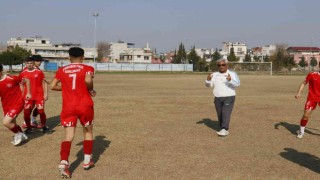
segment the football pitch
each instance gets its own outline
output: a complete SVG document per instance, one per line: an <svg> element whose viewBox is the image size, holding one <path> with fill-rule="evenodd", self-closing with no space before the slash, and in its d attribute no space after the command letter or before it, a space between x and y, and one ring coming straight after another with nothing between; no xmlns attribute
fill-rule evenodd
<svg viewBox="0 0 320 180"><path fill-rule="evenodd" d="M231 120L229 136L224 138L216 136L216 132L219 128L213 102L212 90L204 86L205 74L110 73L102 73L95 76L95 89L98 95L94 98L95 106L95 112L94 133L95 139L93 159L96 163L94 168L86 172L82 167L83 156L82 147L82 128L78 122L77 132L71 148L70 160L73 179L214 179L318 179L320 171L320 117L319 106L312 114L303 139L297 139L296 135L306 99L307 86L300 100L293 98L305 76L268 76L240 75L241 85L237 90L237 96ZM0 179L59 179L60 174L58 170L60 143L64 135L63 129L59 125L59 116L61 109L61 93L49 91L49 99L46 103L45 111L47 115L49 127L54 129L53 134L44 134L36 129L29 137L29 141L16 147L11 144L13 134L1 125L0 132L1 141L0 150ZM20 113L17 121L21 126L24 113ZM55 74L47 73L47 79L51 81ZM0 114L3 117L2 110Z"/></svg>

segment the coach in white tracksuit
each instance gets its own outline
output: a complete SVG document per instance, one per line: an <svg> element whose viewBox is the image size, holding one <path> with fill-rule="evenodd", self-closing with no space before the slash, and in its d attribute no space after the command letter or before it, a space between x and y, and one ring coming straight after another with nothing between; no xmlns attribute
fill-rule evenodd
<svg viewBox="0 0 320 180"><path fill-rule="evenodd" d="M208 75L207 79L205 83L207 87L213 87L213 93L215 97L214 102L219 122L221 130L216 133L220 136L227 136L229 133L229 126L231 115L235 100L236 93L235 89L240 85L240 81L237 75L234 71L228 70L228 62L227 58L223 58L217 61L218 71Z"/></svg>

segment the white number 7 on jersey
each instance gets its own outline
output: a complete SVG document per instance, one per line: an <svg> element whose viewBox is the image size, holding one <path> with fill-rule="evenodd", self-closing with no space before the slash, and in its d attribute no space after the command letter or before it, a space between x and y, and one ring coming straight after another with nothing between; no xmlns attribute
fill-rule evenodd
<svg viewBox="0 0 320 180"><path fill-rule="evenodd" d="M72 90L74 90L76 85L76 74L69 74L69 77L73 78L72 79Z"/></svg>

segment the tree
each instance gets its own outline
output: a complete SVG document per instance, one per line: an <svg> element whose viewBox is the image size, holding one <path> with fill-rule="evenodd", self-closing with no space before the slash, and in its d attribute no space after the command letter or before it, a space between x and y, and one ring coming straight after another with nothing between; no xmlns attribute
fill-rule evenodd
<svg viewBox="0 0 320 180"><path fill-rule="evenodd" d="M310 61L310 65L312 68L312 72L314 69L314 67L318 65L318 63L315 57L312 57Z"/></svg>
<svg viewBox="0 0 320 180"><path fill-rule="evenodd" d="M1 53L0 56L0 64L7 65L9 65L9 69L12 73L12 63L14 59L14 57L12 53L13 52L5 51Z"/></svg>
<svg viewBox="0 0 320 180"><path fill-rule="evenodd" d="M228 57L228 61L235 62L237 61L237 57L235 55L233 45L232 46L230 50L230 53Z"/></svg>
<svg viewBox="0 0 320 180"><path fill-rule="evenodd" d="M195 50L195 46L193 46L188 56L188 58L191 64L192 62L193 66L193 70L195 71L198 71L199 69L199 62L201 58L198 56Z"/></svg>
<svg viewBox="0 0 320 180"><path fill-rule="evenodd" d="M305 57L303 56L302 55L301 59L298 64L299 66L304 68L305 67L308 65L306 61L305 62Z"/></svg>
<svg viewBox="0 0 320 180"><path fill-rule="evenodd" d="M0 63L4 65L9 65L9 70L12 71L12 65L17 65L22 64L25 59L29 56L31 55L31 51L27 51L27 50L22 48L17 45L12 49L13 50L2 52L0 55Z"/></svg>
<svg viewBox="0 0 320 180"><path fill-rule="evenodd" d="M176 61L177 56L177 53L175 49L172 61L174 64L177 60Z"/></svg>
<svg viewBox="0 0 320 180"><path fill-rule="evenodd" d="M260 58L259 57L255 55L253 58L255 62L259 62Z"/></svg>
<svg viewBox="0 0 320 180"><path fill-rule="evenodd" d="M98 56L98 62L101 62L103 59L108 57L110 53L110 44L107 42L98 42L97 46Z"/></svg>
<svg viewBox="0 0 320 180"><path fill-rule="evenodd" d="M291 56L287 56L287 60L285 64L285 66L290 72L291 70L291 69L297 65L296 62L295 62L293 57Z"/></svg>
<svg viewBox="0 0 320 180"><path fill-rule="evenodd" d="M270 62L270 59L268 55L266 55L263 60L265 62Z"/></svg>
<svg viewBox="0 0 320 180"><path fill-rule="evenodd" d="M251 62L251 56L247 53L245 56L244 62Z"/></svg>
<svg viewBox="0 0 320 180"><path fill-rule="evenodd" d="M175 65L176 64L185 63L187 61L187 57L186 53L185 48L182 42L181 42L179 46L179 49L174 60Z"/></svg>
<svg viewBox="0 0 320 180"><path fill-rule="evenodd" d="M276 48L275 52L272 54L271 59L270 57L272 64L273 62L273 66L276 71L281 71L285 66L286 60L287 62L288 53L286 51L286 47L287 46L279 44L281 45L277 45Z"/></svg>
<svg viewBox="0 0 320 180"><path fill-rule="evenodd" d="M165 54L161 53L160 55L160 59L162 63L164 63L166 59L166 58Z"/></svg>
<svg viewBox="0 0 320 180"><path fill-rule="evenodd" d="M202 71L207 71L208 70L207 63L205 57L201 58L200 58L198 65L199 67L199 71L204 72Z"/></svg>
<svg viewBox="0 0 320 180"><path fill-rule="evenodd" d="M212 61L216 61L220 59L221 59L221 55L218 51L218 49L216 49L212 56Z"/></svg>

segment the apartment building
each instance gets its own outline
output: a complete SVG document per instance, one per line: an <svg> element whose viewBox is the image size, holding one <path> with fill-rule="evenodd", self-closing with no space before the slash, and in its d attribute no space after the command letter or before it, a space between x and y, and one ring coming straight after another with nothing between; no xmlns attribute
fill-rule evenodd
<svg viewBox="0 0 320 180"><path fill-rule="evenodd" d="M309 64L310 64L311 59L314 58L318 61L319 64L320 60L320 48L316 47L288 47L287 50L288 53L293 57L295 62L298 63L300 62L302 57L304 57L306 62Z"/></svg>
<svg viewBox="0 0 320 180"><path fill-rule="evenodd" d="M264 45L266 46L256 47L252 48L251 51L251 55L254 56L259 57L259 58L262 62L264 61L264 57L268 56L270 57L276 50L276 45Z"/></svg>
<svg viewBox="0 0 320 180"><path fill-rule="evenodd" d="M26 38L18 37L16 38L9 38L11 39L7 41L7 44L8 48L12 48L17 45L27 50L30 50L32 54L38 54L45 58L45 59L52 60L63 60L68 59L69 56L68 51L70 47L81 46L80 44L69 43L57 44L55 45L51 44L51 42L49 38L36 37ZM85 56L84 54L85 59L90 61L94 59L94 56L97 57L97 49L95 48L88 48L82 47L85 52Z"/></svg>
<svg viewBox="0 0 320 180"><path fill-rule="evenodd" d="M235 55L238 59L239 57L239 62L243 62L244 59L247 52L247 45L245 43L235 42L223 42L223 45L221 53L222 57L224 55L229 55L231 51L231 48L235 49L234 50Z"/></svg>
<svg viewBox="0 0 320 180"><path fill-rule="evenodd" d="M126 43L122 41L115 43L110 43L110 62L113 63L152 63L152 52L150 48L148 43L147 42L146 47L142 48L134 48L135 44L133 43Z"/></svg>

